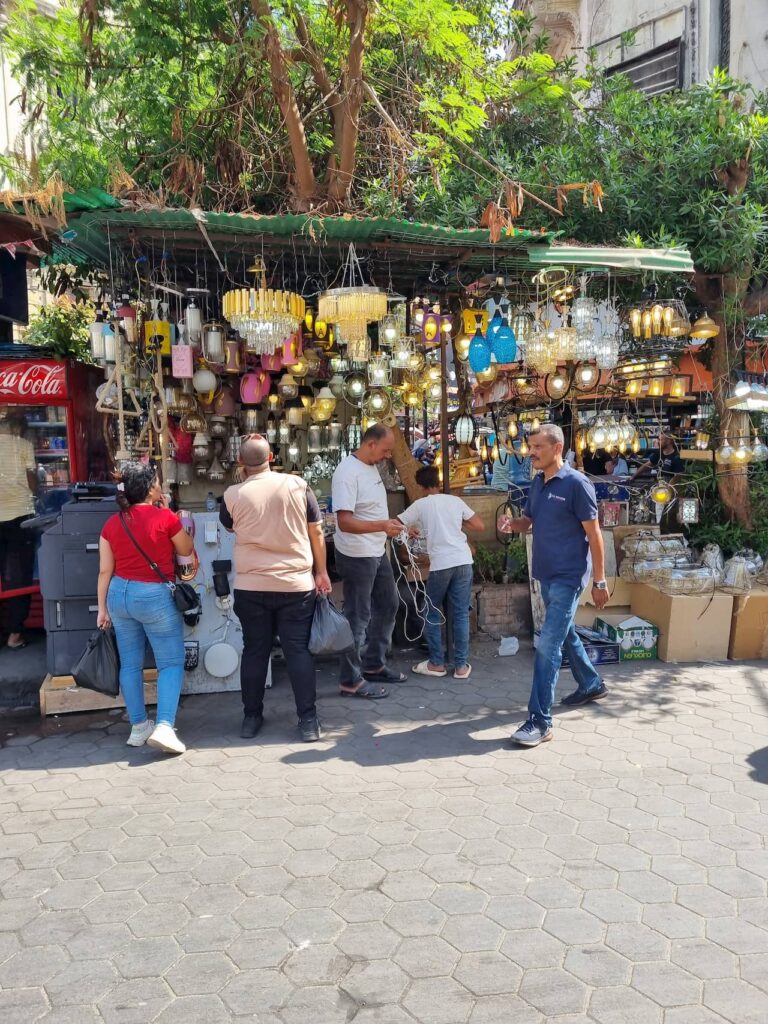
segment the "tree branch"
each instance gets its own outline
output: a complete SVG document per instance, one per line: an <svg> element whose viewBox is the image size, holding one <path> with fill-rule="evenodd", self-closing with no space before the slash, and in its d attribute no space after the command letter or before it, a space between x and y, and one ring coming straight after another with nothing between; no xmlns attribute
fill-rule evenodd
<svg viewBox="0 0 768 1024"><path fill-rule="evenodd" d="M338 152L341 146L342 124L342 103L338 88L333 82L329 74L321 53L311 36L307 23L302 13L294 8L291 13L300 47L300 54L309 66L323 102L330 112L333 124L335 147Z"/></svg>
<svg viewBox="0 0 768 1024"><path fill-rule="evenodd" d="M391 116L384 107L373 87L365 80L362 85L363 90L378 111L382 118L395 135L398 143L402 148L406 149L410 148L409 144L399 128Z"/></svg>
<svg viewBox="0 0 768 1024"><path fill-rule="evenodd" d="M346 70L343 76L343 97L341 105L341 132L337 166L329 182L329 198L342 203L349 194L355 167L359 129L359 115L363 99L363 61L365 50L365 34L369 12L368 0L346 0L346 19L349 31L349 47Z"/></svg>
<svg viewBox="0 0 768 1024"><path fill-rule="evenodd" d="M294 162L298 199L307 205L316 194L316 180L310 156L303 122L292 85L289 78L287 60L283 50L268 0L251 0L251 9L263 28L265 49L270 68L270 77L276 100L284 119Z"/></svg>

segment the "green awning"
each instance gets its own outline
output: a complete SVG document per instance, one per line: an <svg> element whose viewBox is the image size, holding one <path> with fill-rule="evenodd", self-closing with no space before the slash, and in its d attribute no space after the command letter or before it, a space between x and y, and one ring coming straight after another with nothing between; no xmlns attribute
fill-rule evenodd
<svg viewBox="0 0 768 1024"><path fill-rule="evenodd" d="M577 266L585 268L624 270L629 272L658 271L668 273L693 273L694 267L690 253L685 248L665 248L659 249L631 247L613 247L566 245L555 244L529 248L528 253L531 265L552 265Z"/></svg>

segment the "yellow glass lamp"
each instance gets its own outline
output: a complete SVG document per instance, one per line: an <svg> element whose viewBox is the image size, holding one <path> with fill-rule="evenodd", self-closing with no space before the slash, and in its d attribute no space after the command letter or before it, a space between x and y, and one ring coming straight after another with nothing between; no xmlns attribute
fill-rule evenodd
<svg viewBox="0 0 768 1024"><path fill-rule="evenodd" d="M630 312L629 317L630 329L633 337L638 338L641 336L642 328L642 315L640 309L634 307Z"/></svg>
<svg viewBox="0 0 768 1024"><path fill-rule="evenodd" d="M628 380L626 386L626 395L629 397L637 397L641 394L643 382L639 379Z"/></svg>
<svg viewBox="0 0 768 1024"><path fill-rule="evenodd" d="M478 383L483 384L489 384L494 383L498 375L497 363L491 363L488 369L477 373L476 376Z"/></svg>
<svg viewBox="0 0 768 1024"><path fill-rule="evenodd" d="M686 392L686 384L684 379L680 378L675 378L670 385L669 398L680 399L684 397Z"/></svg>
<svg viewBox="0 0 768 1024"><path fill-rule="evenodd" d="M670 503L675 496L675 490L672 485L664 482L659 482L650 490L650 497L657 505L666 505Z"/></svg>
<svg viewBox="0 0 768 1024"><path fill-rule="evenodd" d="M524 437L522 440L519 450L519 454L521 457L525 457L529 455L530 451L526 438Z"/></svg>
<svg viewBox="0 0 768 1024"><path fill-rule="evenodd" d="M717 336L720 330L717 324L705 313L696 320L690 332L690 337L701 340L706 340Z"/></svg>
<svg viewBox="0 0 768 1024"><path fill-rule="evenodd" d="M655 378L650 381L648 391L649 397L662 397L664 394L664 381L660 378Z"/></svg>

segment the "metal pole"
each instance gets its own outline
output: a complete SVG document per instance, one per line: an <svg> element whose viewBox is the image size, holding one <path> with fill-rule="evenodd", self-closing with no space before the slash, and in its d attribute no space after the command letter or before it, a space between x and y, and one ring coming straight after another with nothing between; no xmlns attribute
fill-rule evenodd
<svg viewBox="0 0 768 1024"><path fill-rule="evenodd" d="M440 428L442 459L443 481L443 493L450 493L450 461L448 435L448 406L447 383L448 374L447 369L447 346L446 333L440 329L441 392L440 401Z"/></svg>

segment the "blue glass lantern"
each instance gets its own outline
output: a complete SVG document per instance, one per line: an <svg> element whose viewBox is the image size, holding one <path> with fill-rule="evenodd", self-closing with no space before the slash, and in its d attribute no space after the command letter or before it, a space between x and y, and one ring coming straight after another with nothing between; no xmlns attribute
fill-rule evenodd
<svg viewBox="0 0 768 1024"><path fill-rule="evenodd" d="M490 343L492 352L498 364L508 364L515 361L517 353L517 347L515 334L509 325L507 319L503 317L501 325L495 333Z"/></svg>
<svg viewBox="0 0 768 1024"><path fill-rule="evenodd" d="M468 360L470 367L474 373L483 372L488 370L491 364L491 349L486 340L479 329L478 329L472 339L469 347Z"/></svg>
<svg viewBox="0 0 768 1024"><path fill-rule="evenodd" d="M502 326L503 320L500 309L497 308L487 327L486 334L487 341L490 346L492 351L494 350L494 340L496 334Z"/></svg>

